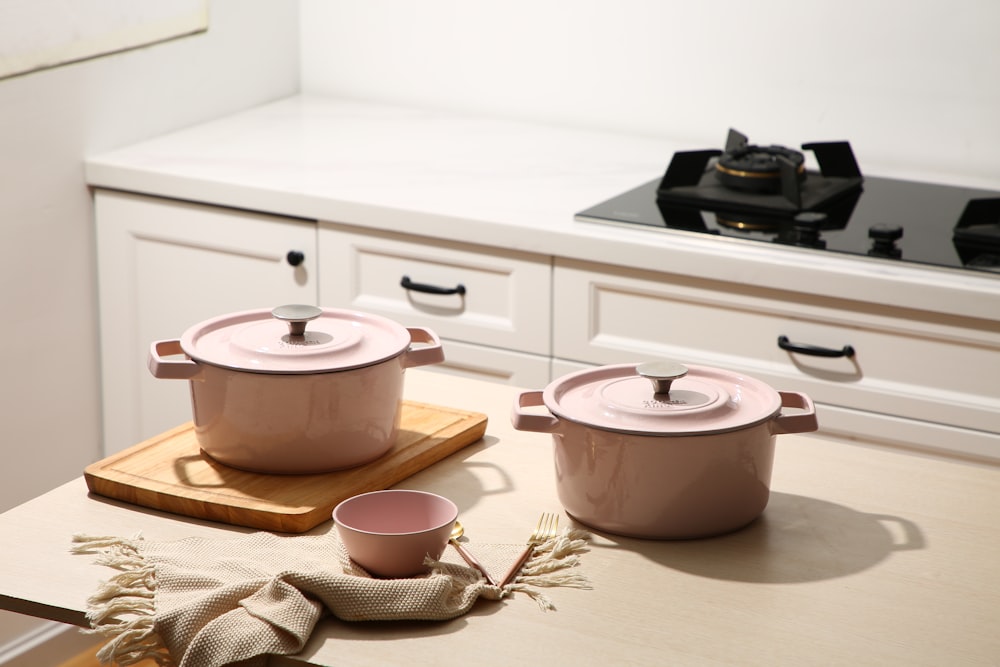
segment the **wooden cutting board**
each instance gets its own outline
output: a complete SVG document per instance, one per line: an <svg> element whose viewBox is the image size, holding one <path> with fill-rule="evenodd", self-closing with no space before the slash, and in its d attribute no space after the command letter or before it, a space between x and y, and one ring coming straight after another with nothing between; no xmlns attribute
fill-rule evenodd
<svg viewBox="0 0 1000 667"><path fill-rule="evenodd" d="M302 533L330 519L333 508L341 501L356 494L387 488L478 440L485 434L487 415L404 400L399 436L394 447L377 460L360 467L328 473L300 475L276 475L247 472L223 465L204 454L198 444L193 424L189 422L88 466L83 473L89 489L95 494L158 510L247 527L280 532Z"/></svg>

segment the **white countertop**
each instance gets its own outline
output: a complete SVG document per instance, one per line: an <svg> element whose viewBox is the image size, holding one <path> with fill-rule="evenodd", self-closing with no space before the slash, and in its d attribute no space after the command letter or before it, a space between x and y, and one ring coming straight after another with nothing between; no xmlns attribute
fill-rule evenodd
<svg viewBox="0 0 1000 667"><path fill-rule="evenodd" d="M621 266L823 294L831 297L872 299L873 281L878 280L878 302L970 317L1000 313L1000 276L897 264L684 233L637 230L573 220L575 213L661 176L674 151L693 148L656 139L315 97L292 97L86 160L87 181L94 186L446 239Z"/></svg>
<svg viewBox="0 0 1000 667"><path fill-rule="evenodd" d="M457 665L564 664L587 665L998 665L1000 649L996 623L1000 600L1000 472L998 468L904 454L803 435L777 436L771 500L761 519L739 532L712 539L687 541L640 540L596 533L580 567L593 589L552 588L544 590L557 609L546 613L522 593L500 602L479 601L469 614L448 622L345 623L332 619L323 620L300 656L273 659L274 665ZM0 543L0 608L82 625L86 599L113 571L69 550L72 534L133 536L136 532L151 540L230 536L245 529L171 515L89 495L81 477L0 516L0 532L9 537ZM484 412L489 419L485 438L399 485L444 493L457 503L471 543L519 542L527 536L541 511L560 511L550 436L513 430L509 409L519 389L411 369L406 376L406 395L410 399ZM324 533L332 528L328 521L311 532Z"/></svg>

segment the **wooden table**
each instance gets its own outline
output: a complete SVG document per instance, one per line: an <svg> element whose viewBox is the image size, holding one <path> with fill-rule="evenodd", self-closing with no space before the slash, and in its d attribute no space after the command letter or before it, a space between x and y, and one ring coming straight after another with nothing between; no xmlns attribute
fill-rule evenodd
<svg viewBox="0 0 1000 667"><path fill-rule="evenodd" d="M447 623L348 623L324 620L301 655L271 660L273 665L509 665L513 664L642 665L736 664L743 665L1000 665L1000 469L806 436L781 436L778 440L771 501L761 520L732 535L700 541L647 541L596 534L581 566L593 583L593 590L558 588L545 591L558 609L546 613L523 594L501 602L479 601L471 613ZM131 535L140 531L148 539L228 535L240 529L158 513L90 496L81 477L0 516L0 608L84 626L85 599L111 571L69 551L72 533ZM407 377L407 398L488 413L490 420L486 438L400 485L433 490L455 499L472 542L521 542L543 510L559 510L549 436L512 430L508 415L516 389L411 369ZM329 521L313 532L331 530Z"/></svg>

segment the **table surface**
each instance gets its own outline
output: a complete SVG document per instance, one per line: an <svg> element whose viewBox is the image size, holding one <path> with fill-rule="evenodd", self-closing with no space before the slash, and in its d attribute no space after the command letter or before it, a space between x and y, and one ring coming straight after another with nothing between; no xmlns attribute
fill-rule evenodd
<svg viewBox="0 0 1000 667"><path fill-rule="evenodd" d="M635 540L596 532L580 566L594 586L589 590L558 588L545 590L557 609L545 612L523 594L501 601L479 601L469 614L449 622L344 623L335 619L323 620L300 656L272 658L273 665L494 664L705 664L1000 665L1000 468L800 435L778 436L771 500L763 516L746 529L723 537L692 541ZM244 529L178 517L89 495L81 477L0 516L0 609L83 626L86 599L112 572L86 556L69 554L73 533L131 536L139 532L149 540L231 535ZM521 542L543 511L559 511L549 436L513 430L508 413L519 389L412 369L405 380L407 398L488 413L489 423L485 439L403 482L400 487L433 490L455 499L471 542ZM321 534L333 528L329 521L312 531Z"/></svg>

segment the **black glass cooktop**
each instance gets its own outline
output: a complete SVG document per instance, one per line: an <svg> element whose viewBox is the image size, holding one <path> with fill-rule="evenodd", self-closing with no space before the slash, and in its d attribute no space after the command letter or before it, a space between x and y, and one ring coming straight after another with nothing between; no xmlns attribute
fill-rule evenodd
<svg viewBox="0 0 1000 667"><path fill-rule="evenodd" d="M664 201L657 193L662 180L654 180L577 214L575 220L608 223L653 230L670 230L719 236L755 242L789 245L813 250L871 257L883 261L906 262L959 269L1000 273L1000 191L994 191L866 176L860 186L818 207L775 214L750 207L716 205L711 202Z"/></svg>

